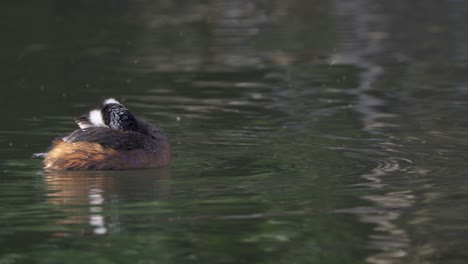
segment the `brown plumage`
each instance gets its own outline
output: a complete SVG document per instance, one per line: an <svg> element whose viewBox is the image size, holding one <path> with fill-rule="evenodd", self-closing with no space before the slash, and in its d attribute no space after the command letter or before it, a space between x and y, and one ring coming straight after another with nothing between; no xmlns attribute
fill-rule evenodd
<svg viewBox="0 0 468 264"><path fill-rule="evenodd" d="M158 167L169 165L171 157L171 150L169 142L162 130L137 119L122 105L112 98L104 101L102 110L92 110L88 116L81 116L76 121L82 128L73 132L65 137L54 140L51 150L45 155L44 164L44 169L63 170L107 170Z"/></svg>

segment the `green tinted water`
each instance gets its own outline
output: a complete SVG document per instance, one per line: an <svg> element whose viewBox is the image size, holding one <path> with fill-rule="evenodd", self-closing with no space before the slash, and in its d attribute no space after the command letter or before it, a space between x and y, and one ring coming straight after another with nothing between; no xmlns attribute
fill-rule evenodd
<svg viewBox="0 0 468 264"><path fill-rule="evenodd" d="M427 1L423 3L359 1L299 1L160 1L112 1L71 3L48 1L41 4L6 2L1 4L3 35L1 46L2 69L0 107L3 113L0 134L0 263L465 263L467 258L468 181L466 159L468 123L466 119L468 93L467 82L468 36L465 31L468 8L463 1ZM171 167L149 170L44 172L40 160L31 158L32 154L46 150L52 139L77 129L72 120L102 100L111 96L120 99L138 116L165 129L171 140L174 155Z"/></svg>

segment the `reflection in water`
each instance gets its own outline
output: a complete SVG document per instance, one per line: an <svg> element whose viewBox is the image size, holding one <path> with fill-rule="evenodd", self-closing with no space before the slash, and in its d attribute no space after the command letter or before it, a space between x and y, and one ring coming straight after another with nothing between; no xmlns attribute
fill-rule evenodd
<svg viewBox="0 0 468 264"><path fill-rule="evenodd" d="M372 60L378 55L383 52L383 42L388 34L385 28L385 17L380 14L375 14L376 10L371 10L372 3L365 1L350 1L336 0L335 5L340 23L338 25L339 30L342 34L342 43L331 59L331 64L341 64L352 65L362 70L359 80L359 86L351 91L356 97L355 110L361 114L361 118L364 126L364 130L370 133L377 133L378 129L390 125L379 120L383 118L388 117L388 113L383 113L377 109L385 104L383 100L369 93L374 87L377 80L383 73L383 68Z"/></svg>
<svg viewBox="0 0 468 264"><path fill-rule="evenodd" d="M87 233L90 226L92 228L91 233L96 234L120 233L123 219L118 215L110 215L105 211L115 203L124 203L128 201L144 201L163 200L168 198L170 194L170 188L169 184L170 174L170 168L160 168L162 169L144 170L136 170L129 173L125 171L78 171L56 172L47 172L46 177L46 187L48 191L48 203L58 207L62 211L66 214L65 219L58 220L58 224L72 225L89 224L79 232ZM58 233L55 235L71 235L68 233Z"/></svg>
<svg viewBox="0 0 468 264"><path fill-rule="evenodd" d="M383 194L377 195L365 195L360 198L372 202L375 206L365 207L357 207L348 209L336 210L336 212L345 213L350 213L358 216L361 222L374 224L374 234L369 235L369 247L380 250L381 252L367 257L366 260L371 263L383 264L399 262L399 258L406 257L408 254L407 250L411 242L410 238L404 228L395 223L402 215L404 210L411 207L414 203L414 196L409 189L405 191L387 191ZM378 166L373 169L371 173L361 176L371 183L357 184L361 186L364 185L376 190L382 189L387 185L383 183L386 175L388 177L392 173L405 171L409 170L402 165L413 163L410 160L400 159L394 157L387 160L380 160Z"/></svg>
<svg viewBox="0 0 468 264"><path fill-rule="evenodd" d="M332 64L340 64L353 65L361 70L358 86L350 92L356 96L354 110L360 114L363 125L363 130L372 134L382 134L383 128L395 126L382 120L393 116L380 110L387 103L382 99L370 94L377 84L377 80L384 74L384 68L374 61L384 52L384 41L388 37L387 20L386 16L378 12L378 4L366 0L352 1L334 0L338 21L338 28L342 35L342 45L332 58ZM360 207L336 211L356 214L362 222L375 224L374 233L369 236L370 247L382 251L366 258L367 262L380 264L400 262L399 259L408 255L407 250L411 242L406 231L395 223L402 214L403 210L411 206L414 198L410 190L395 192L387 192L377 195L365 195L360 198L372 202L376 206L368 207ZM367 186L376 191L380 190L386 186L384 182L385 177L405 170L404 165L413 163L406 158L392 157L375 160L378 166L369 173L362 176L368 183L358 184Z"/></svg>

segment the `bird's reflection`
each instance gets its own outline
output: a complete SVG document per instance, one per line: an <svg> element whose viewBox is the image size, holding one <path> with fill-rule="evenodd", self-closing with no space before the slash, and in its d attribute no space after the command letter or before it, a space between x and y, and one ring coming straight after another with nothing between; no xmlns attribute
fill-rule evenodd
<svg viewBox="0 0 468 264"><path fill-rule="evenodd" d="M57 221L57 223L66 226L73 226L70 230L76 230L78 226L78 233L87 234L98 234L118 233L124 224L125 220L117 214L109 213L105 210L119 204L164 200L168 199L170 192L169 180L171 176L169 167L157 169L147 170L121 171L81 171L47 172L45 176L46 187L48 191L47 198L48 203L57 207L66 216ZM70 235L77 232L64 232L54 234L60 236Z"/></svg>

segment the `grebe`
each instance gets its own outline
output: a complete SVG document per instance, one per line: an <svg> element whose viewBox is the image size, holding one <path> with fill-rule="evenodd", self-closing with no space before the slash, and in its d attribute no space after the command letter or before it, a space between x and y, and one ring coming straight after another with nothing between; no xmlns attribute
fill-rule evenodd
<svg viewBox="0 0 468 264"><path fill-rule="evenodd" d="M159 167L169 165L171 157L171 148L168 139L162 130L137 118L123 105L112 97L103 101L100 109L95 109L75 119L80 129L74 131L65 137L54 140L51 149L45 154L44 169L63 170L110 170Z"/></svg>

